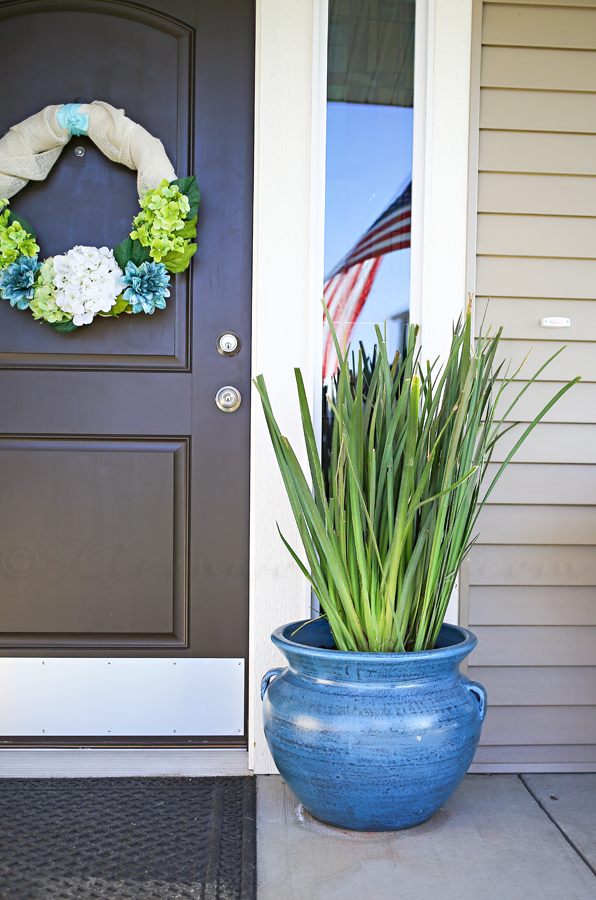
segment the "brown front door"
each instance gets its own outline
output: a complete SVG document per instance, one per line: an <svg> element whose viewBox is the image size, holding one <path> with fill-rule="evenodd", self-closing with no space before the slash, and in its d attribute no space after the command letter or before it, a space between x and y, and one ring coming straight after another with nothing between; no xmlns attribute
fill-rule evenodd
<svg viewBox="0 0 596 900"><path fill-rule="evenodd" d="M93 0L29 0L0 4L1 133L50 104L106 100L161 139L179 177L195 174L201 191L196 254L190 269L174 278L166 311L101 319L72 333L61 333L0 301L0 654L10 658L246 659L248 636L248 501L251 262L253 139L254 10L250 0L153 0L147 4ZM87 137L73 137L44 182L31 182L11 200L11 208L34 226L43 259L79 244L113 248L125 238L138 208L135 172L107 160ZM237 386L243 398L239 410L227 415L216 407L214 396L222 385ZM230 358L216 352L216 337L229 329L241 336L242 350ZM196 735L204 743L244 743L243 735ZM177 742L171 731L146 737ZM58 743L61 735L41 736L35 739ZM7 739L26 743L21 733ZM84 737L107 740L105 733Z"/></svg>

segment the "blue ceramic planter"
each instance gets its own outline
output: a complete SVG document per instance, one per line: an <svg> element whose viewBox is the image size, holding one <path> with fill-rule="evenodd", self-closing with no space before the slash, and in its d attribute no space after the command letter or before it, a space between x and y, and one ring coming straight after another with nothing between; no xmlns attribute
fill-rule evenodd
<svg viewBox="0 0 596 900"><path fill-rule="evenodd" d="M379 654L336 651L327 621L320 619L306 623L296 622L278 629L271 638L287 659L290 666L269 671L263 679L262 688L265 733L271 753L283 778L305 808L318 819L333 826L360 831L387 831L411 827L426 821L451 795L469 768L477 746L486 709L486 690L461 674L458 666L477 644L475 636L461 627L443 625L434 650L401 654Z"/></svg>

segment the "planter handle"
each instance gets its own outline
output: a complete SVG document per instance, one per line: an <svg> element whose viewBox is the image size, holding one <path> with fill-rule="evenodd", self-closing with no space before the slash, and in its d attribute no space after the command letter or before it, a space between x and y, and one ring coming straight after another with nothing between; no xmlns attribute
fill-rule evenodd
<svg viewBox="0 0 596 900"><path fill-rule="evenodd" d="M263 700L268 687L271 680L276 677L284 671L284 667L277 667L269 670L263 677L261 684L261 700Z"/></svg>
<svg viewBox="0 0 596 900"><path fill-rule="evenodd" d="M475 695L479 705L479 718L480 722L483 722L486 714L487 702L487 692L482 684L475 682L470 682L465 685L469 692Z"/></svg>

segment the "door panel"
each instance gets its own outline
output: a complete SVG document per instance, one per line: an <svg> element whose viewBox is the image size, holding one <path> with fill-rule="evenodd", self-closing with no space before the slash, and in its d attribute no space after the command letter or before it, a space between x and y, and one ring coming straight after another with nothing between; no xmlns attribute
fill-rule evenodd
<svg viewBox="0 0 596 900"><path fill-rule="evenodd" d="M49 104L103 98L162 140L179 177L195 173L201 192L196 254L188 272L174 278L167 310L154 315L101 319L75 333L61 334L0 302L0 655L7 657L122 658L215 659L246 659L248 642L248 500L254 68L254 10L252 0L154 0L150 3L28 0L0 5L3 48L0 71L6 89L0 112L1 132ZM138 208L136 174L105 159L88 139L74 137L44 182L26 186L10 204L35 227L43 258L79 243L113 247L126 237ZM213 402L218 388L235 384L244 400L233 415L222 414ZM242 338L242 352L228 359L216 352L216 336L230 328ZM226 736L226 742L244 742L243 736ZM82 158L73 153L78 145L86 150Z"/></svg>
<svg viewBox="0 0 596 900"><path fill-rule="evenodd" d="M17 87L5 92L0 117L1 133L49 104L100 99L127 111L129 117L160 138L177 172L187 172L192 93L189 89L194 62L192 29L155 13L142 12L124 3L38 3L10 4L0 13L3 41L19 52L1 54L0 71L1 83ZM62 253L76 244L115 247L125 236L138 209L136 173L107 159L88 137L71 139L45 181L30 184L11 201L11 207L35 228L42 257ZM99 319L92 328L73 333L66 347L61 334L41 325L33 329L25 317L15 317L8 304L0 304L0 365L51 366L55 365L187 368L187 325L190 282L188 272L173 278L173 288L166 312L160 316L123 317L117 329L111 321ZM52 55L48 66L48 54L51 47L65 47L66 52ZM77 146L85 149L84 157L75 156ZM19 6L30 13L24 21Z"/></svg>
<svg viewBox="0 0 596 900"><path fill-rule="evenodd" d="M184 646L185 639L186 487L187 442L2 440L0 446L0 618L3 628L2 646L17 646L33 642L68 646L72 652L78 645L108 644L116 638L121 646L148 643Z"/></svg>

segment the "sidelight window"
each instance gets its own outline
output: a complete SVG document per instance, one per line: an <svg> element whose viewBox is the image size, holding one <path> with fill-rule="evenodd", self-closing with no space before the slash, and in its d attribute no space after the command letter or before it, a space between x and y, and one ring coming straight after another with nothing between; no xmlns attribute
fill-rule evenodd
<svg viewBox="0 0 596 900"><path fill-rule="evenodd" d="M375 344L374 323L385 324L390 355L402 345L409 306L410 264L410 228L413 114L415 3L410 0L329 0L325 246L325 298L341 343L350 343L355 350L361 342L369 353ZM325 323L323 339L323 379L327 385L335 372L337 362L329 329Z"/></svg>

